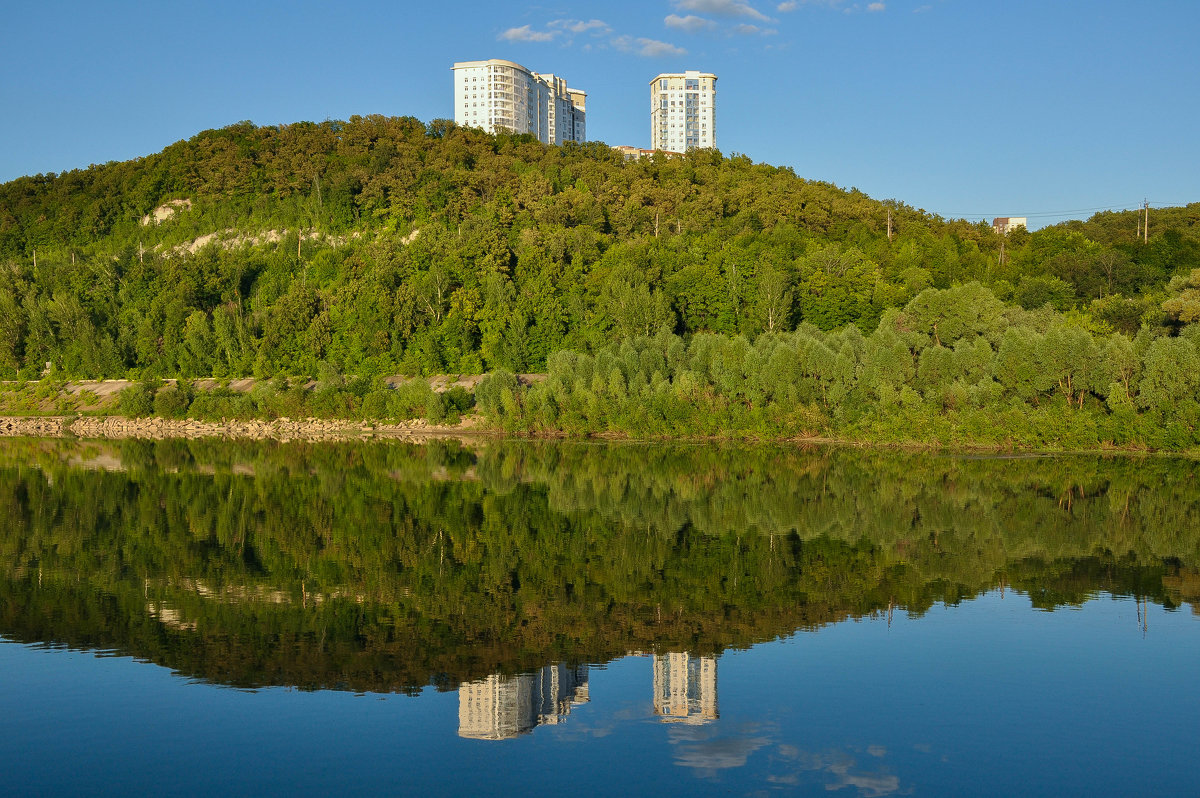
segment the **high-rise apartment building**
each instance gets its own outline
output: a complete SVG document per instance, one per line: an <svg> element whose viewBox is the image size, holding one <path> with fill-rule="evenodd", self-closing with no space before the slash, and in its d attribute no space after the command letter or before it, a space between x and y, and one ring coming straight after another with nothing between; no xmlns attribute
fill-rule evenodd
<svg viewBox="0 0 1200 798"><path fill-rule="evenodd" d="M492 134L501 129L517 133L531 133L544 143L557 145L569 141L582 142L586 141L585 110L586 92L569 88L565 80L552 74L535 73L514 62L497 59L453 63L455 122L460 125L479 128Z"/></svg>
<svg viewBox="0 0 1200 798"><path fill-rule="evenodd" d="M657 75L650 83L651 115L651 149L682 153L696 148L715 148L715 86L717 78L714 74L695 71Z"/></svg>

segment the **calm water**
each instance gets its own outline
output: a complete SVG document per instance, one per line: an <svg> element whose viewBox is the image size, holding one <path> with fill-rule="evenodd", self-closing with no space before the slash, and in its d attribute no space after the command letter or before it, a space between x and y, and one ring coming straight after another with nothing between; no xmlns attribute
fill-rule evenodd
<svg viewBox="0 0 1200 798"><path fill-rule="evenodd" d="M1200 463L1183 459L1078 457L991 459L830 450L566 444L228 444L6 440L0 448L0 791L22 794L510 794L1193 795L1200 793L1195 756L1200 734Z"/></svg>

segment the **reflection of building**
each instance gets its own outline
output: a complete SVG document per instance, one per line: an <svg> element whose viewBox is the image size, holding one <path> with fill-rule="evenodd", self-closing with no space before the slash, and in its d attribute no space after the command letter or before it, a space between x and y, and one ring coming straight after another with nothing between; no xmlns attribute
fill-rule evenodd
<svg viewBox="0 0 1200 798"><path fill-rule="evenodd" d="M567 86L565 80L552 74L535 73L514 62L497 59L482 61L456 62L452 68L454 75L454 120L459 125L480 128L489 133L506 130L516 133L531 133L544 143L557 145L569 141L583 142L586 138L586 124L585 115L586 93Z"/></svg>
<svg viewBox="0 0 1200 798"><path fill-rule="evenodd" d="M993 220L993 228L997 234L1004 235L1018 227L1027 227L1027 217L998 217Z"/></svg>
<svg viewBox="0 0 1200 798"><path fill-rule="evenodd" d="M587 665L572 668L561 663L546 666L535 672L511 677L492 675L480 681L461 685L459 689L459 736L467 738L493 740L508 739L531 731L536 725L561 723L574 705L588 702Z"/></svg>
<svg viewBox="0 0 1200 798"><path fill-rule="evenodd" d="M719 717L717 703L717 660L712 657L693 657L684 651L662 655L653 655L652 662L653 674L654 712L666 722L681 722L691 724L701 724Z"/></svg>

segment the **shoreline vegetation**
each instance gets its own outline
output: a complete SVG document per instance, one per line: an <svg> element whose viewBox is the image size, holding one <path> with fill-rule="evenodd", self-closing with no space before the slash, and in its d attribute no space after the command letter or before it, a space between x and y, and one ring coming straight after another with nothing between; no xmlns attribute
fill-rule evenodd
<svg viewBox="0 0 1200 798"><path fill-rule="evenodd" d="M859 445L994 451L1198 451L1200 440L1200 324L1189 324L1172 337L1144 328L1132 338L1120 332L1098 333L1047 307L1035 312L1008 306L978 282L946 289L927 289L902 308L887 310L869 335L852 323L830 332L804 322L791 332L762 333L756 338L708 333L680 337L664 325L656 334L627 337L588 353L562 350L548 357L546 374L517 374L501 369L482 375L440 375L432 378L347 376L330 363L321 363L314 378L230 379L69 382L50 380L0 383L0 415L80 417L57 422L65 434L263 437L457 434L461 430L541 437L832 442ZM55 428L51 421L32 421L33 428ZM126 422L98 422L100 417L123 417Z"/></svg>

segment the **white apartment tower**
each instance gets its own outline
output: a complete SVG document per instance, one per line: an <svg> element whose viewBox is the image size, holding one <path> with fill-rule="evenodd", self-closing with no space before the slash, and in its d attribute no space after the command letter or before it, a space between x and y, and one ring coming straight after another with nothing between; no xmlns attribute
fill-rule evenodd
<svg viewBox="0 0 1200 798"><path fill-rule="evenodd" d="M651 149L680 153L697 148L715 148L715 86L717 78L714 74L695 71L659 74L650 83L651 115Z"/></svg>
<svg viewBox="0 0 1200 798"><path fill-rule="evenodd" d="M585 92L569 88L565 80L552 74L535 73L514 62L497 59L483 61L455 62L452 67L454 86L454 120L459 125L479 128L491 134L503 129L513 132L534 134L542 143L558 145L568 141L582 142L586 140L585 113Z"/></svg>

